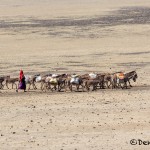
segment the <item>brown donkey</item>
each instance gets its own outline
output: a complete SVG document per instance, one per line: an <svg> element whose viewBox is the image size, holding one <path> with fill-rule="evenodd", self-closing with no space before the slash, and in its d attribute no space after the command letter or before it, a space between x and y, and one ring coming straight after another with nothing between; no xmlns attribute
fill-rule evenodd
<svg viewBox="0 0 150 150"><path fill-rule="evenodd" d="M3 85L6 85L7 89L9 89L8 84L12 84L12 90L14 85L15 85L17 90L17 83L15 83L19 81L19 78L10 78L10 76L8 77L6 77L5 81L7 82Z"/></svg>
<svg viewBox="0 0 150 150"><path fill-rule="evenodd" d="M90 90L90 86L94 87L93 88L92 91L96 90L99 86L100 89L104 89L104 76L106 75L101 74L97 74L96 78L92 79L91 78L87 79L84 81L86 89L89 91Z"/></svg>

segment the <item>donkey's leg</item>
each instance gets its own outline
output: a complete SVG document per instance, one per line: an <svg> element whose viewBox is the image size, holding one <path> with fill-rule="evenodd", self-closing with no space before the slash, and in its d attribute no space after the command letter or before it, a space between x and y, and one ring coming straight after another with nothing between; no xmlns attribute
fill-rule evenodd
<svg viewBox="0 0 150 150"><path fill-rule="evenodd" d="M104 82L105 81L101 81L100 83L101 85L101 89L105 89ZM110 85L109 86L110 88Z"/></svg>
<svg viewBox="0 0 150 150"><path fill-rule="evenodd" d="M42 91L43 91L45 87L45 83L43 82L41 82L41 87L40 87Z"/></svg>
<svg viewBox="0 0 150 150"><path fill-rule="evenodd" d="M47 83L46 82L42 84L41 90L45 92L47 91Z"/></svg>
<svg viewBox="0 0 150 150"><path fill-rule="evenodd" d="M96 91L98 89L98 85L99 85L101 90L101 83L99 81L97 84L96 82L95 89Z"/></svg>
<svg viewBox="0 0 150 150"><path fill-rule="evenodd" d="M46 82L44 82L41 84L41 88L44 89L46 88Z"/></svg>
<svg viewBox="0 0 150 150"><path fill-rule="evenodd" d="M54 85L55 92L57 89L57 85Z"/></svg>
<svg viewBox="0 0 150 150"><path fill-rule="evenodd" d="M92 92L93 91L95 90L95 83L93 83L92 87L93 86Z"/></svg>
<svg viewBox="0 0 150 150"><path fill-rule="evenodd" d="M9 89L8 85L8 81L6 84L7 89Z"/></svg>
<svg viewBox="0 0 150 150"><path fill-rule="evenodd" d="M2 89L3 88L2 81L0 84L0 89Z"/></svg>
<svg viewBox="0 0 150 150"><path fill-rule="evenodd" d="M13 88L13 87L15 83L12 83L12 90Z"/></svg>
<svg viewBox="0 0 150 150"><path fill-rule="evenodd" d="M34 91L34 85L33 81L31 82L32 86L32 87Z"/></svg>
<svg viewBox="0 0 150 150"><path fill-rule="evenodd" d="M88 93L90 90L90 86L88 84L87 87Z"/></svg>
<svg viewBox="0 0 150 150"><path fill-rule="evenodd" d="M91 91L96 91L97 89L98 83L94 83L93 86L93 90Z"/></svg>
<svg viewBox="0 0 150 150"><path fill-rule="evenodd" d="M33 89L35 89L36 91L37 88L35 84L35 82L33 82Z"/></svg>
<svg viewBox="0 0 150 150"><path fill-rule="evenodd" d="M78 90L79 92L79 86L81 85L76 85L77 92Z"/></svg>
<svg viewBox="0 0 150 150"><path fill-rule="evenodd" d="M113 85L113 89L115 89L119 86L116 85L118 84L114 82Z"/></svg>
<svg viewBox="0 0 150 150"><path fill-rule="evenodd" d="M106 83L107 88L110 88L111 83L109 86L108 81L104 82Z"/></svg>
<svg viewBox="0 0 150 150"><path fill-rule="evenodd" d="M82 84L81 83L82 89L83 93L84 91L85 86Z"/></svg>
<svg viewBox="0 0 150 150"><path fill-rule="evenodd" d="M59 86L59 91L58 89L59 93L63 88L64 87L61 83Z"/></svg>
<svg viewBox="0 0 150 150"><path fill-rule="evenodd" d="M125 86L127 90L127 82L125 82Z"/></svg>
<svg viewBox="0 0 150 150"><path fill-rule="evenodd" d="M51 87L51 83L48 83L48 88L53 92L54 87Z"/></svg>
<svg viewBox="0 0 150 150"><path fill-rule="evenodd" d="M52 89L50 90L56 90L55 84L51 84L53 83L49 84L54 86L50 88Z"/></svg>
<svg viewBox="0 0 150 150"><path fill-rule="evenodd" d="M65 82L64 80L63 83L61 85L61 89L65 89L65 85L66 87Z"/></svg>
<svg viewBox="0 0 150 150"><path fill-rule="evenodd" d="M16 91L17 89L17 85L18 84L14 83L16 87Z"/></svg>
<svg viewBox="0 0 150 150"><path fill-rule="evenodd" d="M2 89L4 89L5 84L1 83L2 85Z"/></svg>
<svg viewBox="0 0 150 150"><path fill-rule="evenodd" d="M71 82L67 81L65 83L65 90L67 93L67 90L70 90L70 83Z"/></svg>
<svg viewBox="0 0 150 150"><path fill-rule="evenodd" d="M125 86L125 82L122 86L121 83L119 83L119 85L123 90Z"/></svg>
<svg viewBox="0 0 150 150"><path fill-rule="evenodd" d="M47 83L46 82L44 83L43 84L42 88L45 93L47 90Z"/></svg>
<svg viewBox="0 0 150 150"><path fill-rule="evenodd" d="M72 93L72 84L70 84L69 88Z"/></svg>
<svg viewBox="0 0 150 150"><path fill-rule="evenodd" d="M31 83L29 83L28 92L30 89Z"/></svg>
<svg viewBox="0 0 150 150"><path fill-rule="evenodd" d="M112 81L111 84L112 85L111 88L114 89L114 81Z"/></svg>
<svg viewBox="0 0 150 150"><path fill-rule="evenodd" d="M132 87L132 85L131 85L129 80L128 79L129 86Z"/></svg>
<svg viewBox="0 0 150 150"><path fill-rule="evenodd" d="M96 83L94 86L94 88L95 92L98 88L98 84L101 85L99 84L100 83ZM101 87L100 85L100 89L101 89Z"/></svg>
<svg viewBox="0 0 150 150"><path fill-rule="evenodd" d="M36 90L37 89L34 82L32 84L33 90Z"/></svg>
<svg viewBox="0 0 150 150"><path fill-rule="evenodd" d="M34 91L35 87L34 89L34 83L32 81L31 84Z"/></svg>
<svg viewBox="0 0 150 150"><path fill-rule="evenodd" d="M59 86L58 89L59 93L62 89L63 87L64 89L64 83L61 83L57 86Z"/></svg>
<svg viewBox="0 0 150 150"><path fill-rule="evenodd" d="M65 84L63 82L61 85L61 89L64 89L65 88Z"/></svg>
<svg viewBox="0 0 150 150"><path fill-rule="evenodd" d="M118 83L116 87L119 88L121 87L122 89L121 83Z"/></svg>
<svg viewBox="0 0 150 150"><path fill-rule="evenodd" d="M65 92L67 92L67 88L68 86L66 84L65 88Z"/></svg>
<svg viewBox="0 0 150 150"><path fill-rule="evenodd" d="M41 87L40 87L42 91L42 89L43 83L41 81Z"/></svg>
<svg viewBox="0 0 150 150"><path fill-rule="evenodd" d="M60 92L61 90L61 84L59 82L57 86L57 91Z"/></svg>
<svg viewBox="0 0 150 150"><path fill-rule="evenodd" d="M18 87L16 83L16 85L16 92L18 92L19 84Z"/></svg>
<svg viewBox="0 0 150 150"><path fill-rule="evenodd" d="M42 90L45 83L45 82L42 81L41 84L41 88L40 86L41 90Z"/></svg>
<svg viewBox="0 0 150 150"><path fill-rule="evenodd" d="M111 85L111 81L110 83L108 82L107 81L107 86L109 89ZM109 84L108 85L108 83L109 83Z"/></svg>
<svg viewBox="0 0 150 150"><path fill-rule="evenodd" d="M86 87L86 89L89 93L90 88L89 84L85 83L87 84L85 85Z"/></svg>
<svg viewBox="0 0 150 150"><path fill-rule="evenodd" d="M62 91L61 90L61 88L59 84L58 86L58 92Z"/></svg>
<svg viewBox="0 0 150 150"><path fill-rule="evenodd" d="M65 92L67 92L67 90L68 86L67 81L64 85Z"/></svg>
<svg viewBox="0 0 150 150"><path fill-rule="evenodd" d="M121 86L122 89L126 88L127 90L127 83L125 82L124 81L123 86Z"/></svg>
<svg viewBox="0 0 150 150"><path fill-rule="evenodd" d="M1 82L1 86L0 89L3 89L4 87L4 86Z"/></svg>
<svg viewBox="0 0 150 150"><path fill-rule="evenodd" d="M61 84L59 82L57 85L57 91L60 92L60 90L61 86L60 88Z"/></svg>
<svg viewBox="0 0 150 150"><path fill-rule="evenodd" d="M3 90L6 84L6 81L3 85L2 83L3 87Z"/></svg>

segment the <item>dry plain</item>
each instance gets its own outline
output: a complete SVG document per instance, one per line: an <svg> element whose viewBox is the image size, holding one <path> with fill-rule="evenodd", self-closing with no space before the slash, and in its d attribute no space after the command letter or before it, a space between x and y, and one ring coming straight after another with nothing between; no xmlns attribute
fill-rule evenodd
<svg viewBox="0 0 150 150"><path fill-rule="evenodd" d="M0 90L0 150L27 150L31 149L36 150L95 150L121 150L128 150L132 149L139 150L146 150L150 149L150 145L131 145L129 140L133 139L145 141L150 141L150 121L149 117L150 111L150 83L150 5L150 0L145 0L73 0L0 0L0 76L7 75L14 77L18 76L21 67L26 74L45 73L76 73L81 74L89 72L100 72L129 71L136 70L138 77L137 82L133 83L133 88L125 90L118 89L114 90L109 89L99 90L95 92L50 92L44 93L39 90L36 91L32 90L25 93L21 92L17 93L13 90Z"/></svg>

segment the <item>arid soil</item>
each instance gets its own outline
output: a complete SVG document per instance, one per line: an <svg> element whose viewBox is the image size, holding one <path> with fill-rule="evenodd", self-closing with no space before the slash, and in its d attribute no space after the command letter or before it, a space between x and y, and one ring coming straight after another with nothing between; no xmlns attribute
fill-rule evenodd
<svg viewBox="0 0 150 150"><path fill-rule="evenodd" d="M80 74L94 72L102 72L129 71L136 70L138 77L136 82L131 81L133 87L128 89L105 89L94 92L52 92L50 91L45 93L39 90L32 90L26 93L22 92L17 93L13 90L4 89L0 91L0 149L5 150L27 150L31 149L35 150L84 150L111 150L130 150L134 149L139 150L150 150L150 145L139 145L139 140L146 141L150 141L149 131L150 127L150 121L149 117L150 111L150 103L149 99L150 95L150 75L150 0L104 0L81 0L32 0L28 1L18 0L1 0L0 5L0 76L9 75L13 77L18 77L20 69L23 69L26 75L51 73L76 73ZM137 140L137 145L131 145L131 139Z"/></svg>

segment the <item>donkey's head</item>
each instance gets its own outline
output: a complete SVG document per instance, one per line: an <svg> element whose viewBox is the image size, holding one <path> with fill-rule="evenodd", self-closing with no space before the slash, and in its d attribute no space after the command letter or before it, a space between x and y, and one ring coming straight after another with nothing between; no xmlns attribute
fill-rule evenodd
<svg viewBox="0 0 150 150"><path fill-rule="evenodd" d="M135 83L136 81L136 80L138 77L136 71L134 71L133 78L132 78Z"/></svg>

